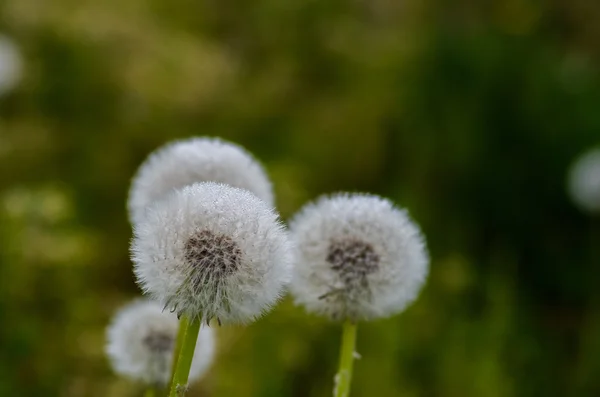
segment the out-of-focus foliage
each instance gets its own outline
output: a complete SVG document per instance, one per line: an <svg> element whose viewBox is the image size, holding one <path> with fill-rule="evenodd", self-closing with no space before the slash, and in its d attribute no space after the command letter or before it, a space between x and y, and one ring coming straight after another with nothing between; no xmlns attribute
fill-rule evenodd
<svg viewBox="0 0 600 397"><path fill-rule="evenodd" d="M24 68L19 87L0 99L0 396L138 396L142 388L112 374L103 353L105 327L115 309L138 294L127 253L131 230L125 218L125 196L131 174L150 151L171 139L196 135L217 135L246 146L264 161L275 183L278 207L285 219L315 195L340 190L364 190L385 195L408 208L427 234L433 260L430 281L416 304L397 318L360 325L353 396L454 397L561 396L600 396L600 222L581 213L568 201L564 180L572 158L600 140L600 28L600 5L593 0L506 1L324 0L191 1L181 0L73 1L5 0L0 3L0 29L21 47ZM330 396L338 352L339 326L305 314L287 299L265 318L246 328L219 328L219 356L209 376L192 390L191 396Z"/></svg>

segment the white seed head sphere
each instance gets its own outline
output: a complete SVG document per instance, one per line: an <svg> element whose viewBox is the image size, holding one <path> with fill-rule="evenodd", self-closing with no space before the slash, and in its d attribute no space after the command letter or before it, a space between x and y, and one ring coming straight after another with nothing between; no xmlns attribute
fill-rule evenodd
<svg viewBox="0 0 600 397"><path fill-rule="evenodd" d="M173 190L198 182L217 182L248 190L272 207L274 200L271 183L264 169L252 155L240 146L215 138L192 138L186 140L176 141L159 148L148 157L139 168L133 179L129 194L128 203L129 216L133 225L143 220L147 207Z"/></svg>
<svg viewBox="0 0 600 397"><path fill-rule="evenodd" d="M290 235L296 250L296 262L290 289L297 303L305 306L308 311L327 316L335 320L370 320L398 313L416 298L428 274L429 259L424 240L419 228L409 217L406 211L395 208L391 202L377 196L361 194L341 194L329 197L323 197L301 209L291 222Z"/></svg>
<svg viewBox="0 0 600 397"><path fill-rule="evenodd" d="M115 371L120 375L149 384L165 385L169 383L175 342L178 332L179 322L175 314L163 311L162 306L152 300L138 299L119 310L107 330L106 352ZM206 372L213 360L215 347L213 331L210 327L201 327L190 372L190 383L198 379Z"/></svg>
<svg viewBox="0 0 600 397"><path fill-rule="evenodd" d="M569 174L568 186L571 197L575 204L583 210L592 213L600 213L600 146L589 150L578 158L573 165Z"/></svg>
<svg viewBox="0 0 600 397"><path fill-rule="evenodd" d="M187 186L150 206L144 221L134 227L134 239L132 245L132 258L138 283L142 289L169 309L192 318L200 317L203 321L217 318L221 322L242 323L253 321L276 302L289 279L293 257L288 236L277 215L272 208L248 191L221 184L206 182Z"/></svg>

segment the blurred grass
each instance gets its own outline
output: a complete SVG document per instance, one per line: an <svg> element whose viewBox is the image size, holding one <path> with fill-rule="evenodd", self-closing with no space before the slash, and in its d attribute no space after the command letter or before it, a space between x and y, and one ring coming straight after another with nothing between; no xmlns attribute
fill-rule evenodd
<svg viewBox="0 0 600 397"><path fill-rule="evenodd" d="M394 396L413 397L600 396L600 354L599 258L590 251L590 219L570 204L564 191L566 171L573 158L600 138L599 28L600 5L582 0L542 2L507 0L487 4L471 1L309 1L205 2L142 0L96 2L5 0L0 3L0 29L20 45L24 58L23 82L0 103L0 396L140 396L140 386L115 377L103 356L104 329L115 309L138 294L128 257L129 230L124 205L131 174L150 151L169 140L194 135L215 135L241 143L263 160L274 181L280 210L284 219L315 195L342 190L365 190L384 195L409 208L426 233L433 258L431 279L418 302L399 317L360 325L353 396ZM195 396L330 396L338 353L339 326L306 314L287 299L265 318L247 328L219 328L219 357L209 376L192 390Z"/></svg>

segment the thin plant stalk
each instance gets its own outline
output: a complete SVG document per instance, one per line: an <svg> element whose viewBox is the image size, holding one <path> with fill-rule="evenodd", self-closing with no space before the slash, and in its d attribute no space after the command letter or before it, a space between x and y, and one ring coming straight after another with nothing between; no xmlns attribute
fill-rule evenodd
<svg viewBox="0 0 600 397"><path fill-rule="evenodd" d="M356 340L357 324L350 320L346 320L343 326L343 331L341 345L340 360L338 372L336 375L335 380L334 397L348 397L350 392L350 387L351 383Z"/></svg>
<svg viewBox="0 0 600 397"><path fill-rule="evenodd" d="M178 358L176 367L171 386L169 397L180 397L184 396L187 388L189 374L199 333L201 321L199 317L196 317L191 319L187 319L187 323Z"/></svg>
<svg viewBox="0 0 600 397"><path fill-rule="evenodd" d="M173 360L172 364L170 382L174 381L173 380L178 361L181 348L185 334L188 324L188 319L186 316L182 316L179 321L179 327L174 349L173 356Z"/></svg>

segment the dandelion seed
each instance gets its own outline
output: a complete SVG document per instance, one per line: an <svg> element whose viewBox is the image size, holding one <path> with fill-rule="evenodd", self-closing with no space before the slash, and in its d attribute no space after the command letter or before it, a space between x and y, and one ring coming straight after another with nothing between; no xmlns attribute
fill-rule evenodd
<svg viewBox="0 0 600 397"><path fill-rule="evenodd" d="M574 163L569 173L568 184L568 189L572 199L579 208L590 213L600 213L600 146L589 150L578 158Z"/></svg>
<svg viewBox="0 0 600 397"><path fill-rule="evenodd" d="M167 312L163 312L162 307L156 302L142 299L138 299L119 310L107 330L107 339L106 352L115 371L120 374L131 379L141 381L149 385L165 386L170 380L175 340L177 336L179 321L175 315ZM208 369L213 359L214 353L214 344L213 329L204 326L200 331L190 372L190 381L198 380Z"/></svg>
<svg viewBox="0 0 600 397"><path fill-rule="evenodd" d="M223 323L245 323L255 319L276 302L290 276L291 250L287 234L274 211L264 202L248 191L221 184L208 182L194 184L173 192L166 198L149 207L144 221L139 223L134 232L135 236L132 245L132 257L137 280L142 289L169 309L193 319L200 317L203 322L214 318Z"/></svg>
<svg viewBox="0 0 600 397"><path fill-rule="evenodd" d="M297 260L290 288L296 302L306 307L309 311L324 315L336 320L349 319L353 321L386 317L401 311L416 298L428 274L428 256L423 236L418 227L409 217L406 211L395 208L390 201L373 195L353 194L341 194L330 197L324 197L305 207L292 219L290 228L292 240L295 245Z"/></svg>
<svg viewBox="0 0 600 397"><path fill-rule="evenodd" d="M274 200L271 184L263 168L253 156L240 146L215 138L193 138L168 144L158 149L149 156L140 167L133 179L129 194L128 205L130 219L133 225L143 220L147 207L155 201L162 198L171 191L198 182L217 182L248 190L272 207Z"/></svg>

